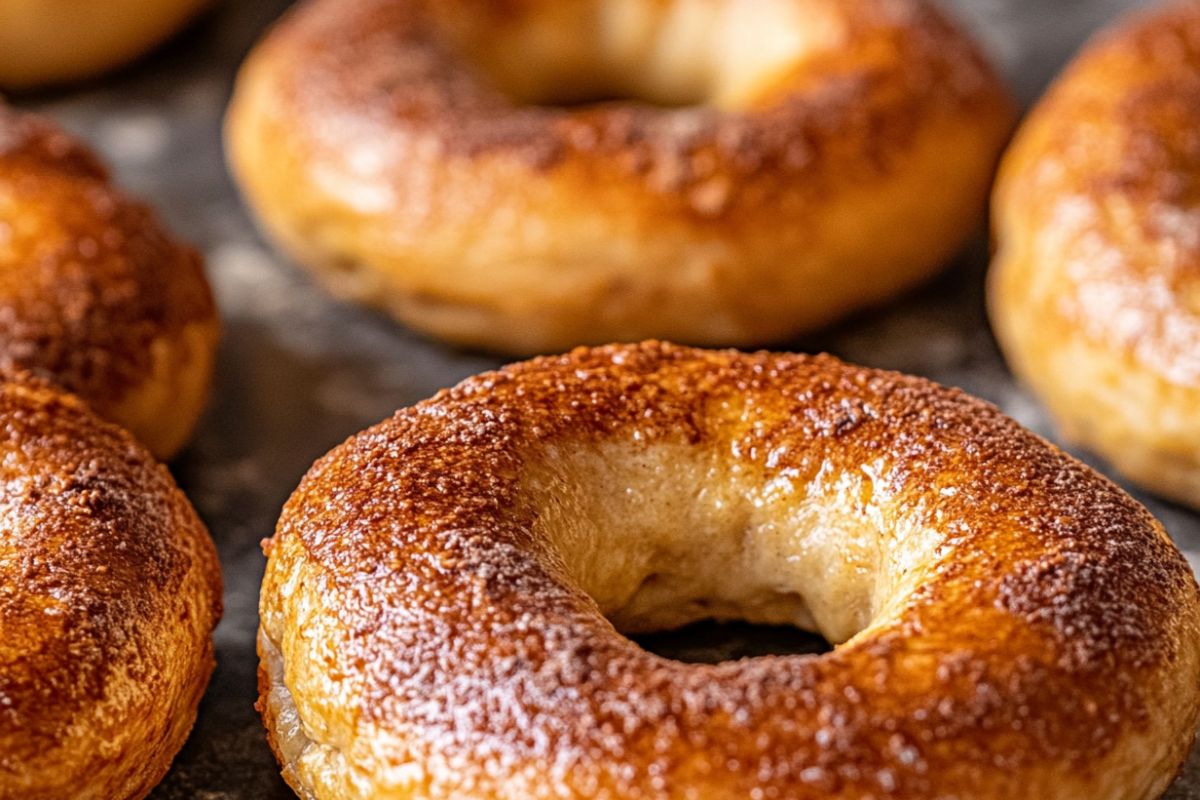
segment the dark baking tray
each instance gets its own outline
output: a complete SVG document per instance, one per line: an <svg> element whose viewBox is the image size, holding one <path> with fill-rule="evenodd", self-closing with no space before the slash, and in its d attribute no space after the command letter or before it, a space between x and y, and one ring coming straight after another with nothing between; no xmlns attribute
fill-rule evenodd
<svg viewBox="0 0 1200 800"><path fill-rule="evenodd" d="M406 331L376 313L334 303L259 239L227 176L219 138L221 117L238 62L263 28L288 5L282 0L232 0L218 5L186 33L141 63L95 84L55 94L16 98L18 104L46 111L95 144L107 156L122 183L151 201L178 232L203 247L223 312L224 330L214 402L194 443L171 467L211 528L221 553L226 579L226 616L216 634L219 664L190 741L153 797L216 800L288 798L254 712L256 602L263 561L258 543L271 532L279 508L312 460L349 435L471 373L498 365L497 359L447 348ZM1054 437L1040 408L1009 377L996 351L982 312L982 282L987 248L982 237L936 281L891 306L861 316L820 335L779 345L790 350L826 350L853 361L920 374L987 398L1036 431ZM1031 102L1091 31L1137 3L1117 0L958 0L949 3L988 45L1023 102ZM808 640L785 632L701 629L657 638L652 645L662 653L702 658L806 648ZM1135 492L1158 515L1195 565L1200 559L1200 516ZM1200 757L1194 757L1168 798L1200 798Z"/></svg>

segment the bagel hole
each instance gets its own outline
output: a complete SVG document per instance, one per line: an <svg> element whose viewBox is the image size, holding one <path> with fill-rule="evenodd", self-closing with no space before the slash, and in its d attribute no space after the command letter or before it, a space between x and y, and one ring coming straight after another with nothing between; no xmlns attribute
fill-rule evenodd
<svg viewBox="0 0 1200 800"><path fill-rule="evenodd" d="M710 89L702 79L684 77L664 83L641 82L595 69L573 69L567 66L551 80L514 79L503 69L492 69L485 66L485 71L492 85L516 105L569 110L580 110L595 107L632 104L665 109L677 109L708 105Z"/></svg>
<svg viewBox="0 0 1200 800"><path fill-rule="evenodd" d="M435 12L446 41L496 90L518 105L571 108L620 103L632 103L665 108L708 106L734 110L753 105L796 72L798 64L842 46L846 35L845 18L820 2L796 4L793 0L766 0L750 15L736 3L683 1L651 4L634 0L613 0L603 3L538 5L536 14L517 8L495 13L454 14L455 4L448 4L444 13Z"/></svg>
<svg viewBox="0 0 1200 800"><path fill-rule="evenodd" d="M620 633L657 651L659 643L687 642L694 630L709 635L698 650L737 655L782 652L823 652L849 639L869 625L876 612L880 569L878 535L858 518L842 514L843 504L813 504L803 494L752 471L731 471L723 462L722 451L674 441L645 446L627 440L602 443L553 443L525 465L523 493L536 512L536 527L561 561L561 569ZM858 499L862 488L848 483L843 490Z"/></svg>
<svg viewBox="0 0 1200 800"><path fill-rule="evenodd" d="M622 93L609 87L578 87L562 87L560 90L542 97L529 105L568 110L580 110L611 105L632 103L666 109L673 108L686 108L703 104L703 97L692 98L679 96L673 97L662 96L636 95L632 92Z"/></svg>
<svg viewBox="0 0 1200 800"><path fill-rule="evenodd" d="M758 625L744 622L702 621L675 630L630 636L632 640L646 650L662 657L686 663L714 664L729 661L766 656L799 655L816 655L831 652L834 647L820 635L791 626Z"/></svg>

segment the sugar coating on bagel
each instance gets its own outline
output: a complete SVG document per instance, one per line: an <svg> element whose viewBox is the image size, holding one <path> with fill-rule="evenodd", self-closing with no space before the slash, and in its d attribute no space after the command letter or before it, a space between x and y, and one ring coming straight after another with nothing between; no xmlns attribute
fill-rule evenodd
<svg viewBox="0 0 1200 800"><path fill-rule="evenodd" d="M160 458L168 458L185 443L207 402L219 329L214 301L197 251L174 240L150 209L124 196L110 182L104 168L86 147L46 120L0 106L0 373L28 370L82 396L100 415L129 429Z"/></svg>
<svg viewBox="0 0 1200 800"><path fill-rule="evenodd" d="M0 88L24 89L88 78L132 60L173 33L207 4L207 0L105 0L101 2L70 2L62 0L0 0Z"/></svg>
<svg viewBox="0 0 1200 800"><path fill-rule="evenodd" d="M0 385L0 575L0 797L27 800L143 798L162 777L188 733L213 666L212 633L221 612L221 583L216 553L202 523L166 471L123 430L96 417L82 401L29 376L7 376Z"/></svg>
<svg viewBox="0 0 1200 800"><path fill-rule="evenodd" d="M1134 482L1200 508L1200 137L1200 1L1172 5L1125 20L1093 42L1060 79L1021 130L1002 167L994 204L998 250L990 280L990 306L997 335L1013 368L1047 404L1066 437L1101 453Z"/></svg>
<svg viewBox="0 0 1200 800"><path fill-rule="evenodd" d="M235 176L269 235L340 295L383 307L405 323L451 341L509 352L544 352L586 343L660 336L702 344L757 343L809 329L886 298L934 272L975 227L995 162L1012 121L1012 106L998 79L969 38L923 0L768 0L753 5L702 0L538 1L309 0L298 7L256 48L241 72L227 122L227 147Z"/></svg>
<svg viewBox="0 0 1200 800"><path fill-rule="evenodd" d="M922 798L1144 800L1163 791L1187 755L1200 713L1200 591L1185 560L1150 514L1116 486L978 400L920 379L850 366L833 358L703 351L648 343L580 350L479 375L362 433L318 461L287 504L272 542L261 598L260 706L286 778L305 798L338 798ZM683 664L649 654L617 632L660 630L707 618L793 624L820 632L837 646L825 655L759 658L713 665Z"/></svg>

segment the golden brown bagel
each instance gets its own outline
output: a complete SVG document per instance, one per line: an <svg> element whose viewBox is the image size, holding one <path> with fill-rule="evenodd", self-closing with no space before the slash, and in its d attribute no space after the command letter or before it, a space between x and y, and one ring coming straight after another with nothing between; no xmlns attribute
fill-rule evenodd
<svg viewBox="0 0 1200 800"><path fill-rule="evenodd" d="M1012 114L1008 97L972 42L923 0L767 0L747 6L730 0L490 0L308 0L261 42L242 70L227 122L227 146L234 174L269 235L340 295L375 304L419 330L459 343L512 352L547 351L584 343L660 336L706 344L750 343L781 338L875 303L928 276L958 248L977 220ZM570 105L608 96L627 100Z"/></svg>
<svg viewBox="0 0 1200 800"><path fill-rule="evenodd" d="M126 198L110 184L104 169L84 146L44 120L0 106L0 373L27 369L84 398L100 415L129 429L160 458L170 458L187 440L207 400L218 334L216 310L198 253L172 239L149 209Z"/></svg>
<svg viewBox="0 0 1200 800"><path fill-rule="evenodd" d="M166 471L126 432L95 417L80 400L27 376L0 380L0 644L0 798L6 800L121 800L144 797L162 777L187 735L213 664L211 633L220 614L221 590L217 557L205 529Z"/></svg>
<svg viewBox="0 0 1200 800"><path fill-rule="evenodd" d="M0 87L25 88L89 77L132 60L177 30L205 4L208 0L0 0Z"/></svg>
<svg viewBox="0 0 1200 800"><path fill-rule="evenodd" d="M164 468L117 426L100 421L93 412L123 425L162 458L174 452L190 434L208 393L217 334L215 308L197 253L171 239L149 210L117 193L91 152L48 122L0 106L0 509L4 533L0 538L0 800L121 800L144 797L161 778L192 727L201 694L212 670L212 631L220 614L221 588L216 554L203 526Z"/></svg>
<svg viewBox="0 0 1200 800"><path fill-rule="evenodd" d="M1194 507L1200 506L1200 2L1187 2L1129 19L1092 43L1037 107L1004 160L994 204L998 249L990 280L991 317L1011 366L1048 406L1066 438L1103 455L1133 481Z"/></svg>
<svg viewBox="0 0 1200 800"><path fill-rule="evenodd" d="M1151 515L1116 486L979 401L919 379L849 366L832 358L700 351L652 343L572 352L475 377L353 438L317 463L287 504L272 544L261 600L261 708L287 780L307 799L781 799L1149 800L1165 789L1189 751L1200 710L1200 592L1186 562ZM826 655L761 658L710 666L678 663L646 653L616 631L652 631L710 617L793 624L819 631L838 646Z"/></svg>

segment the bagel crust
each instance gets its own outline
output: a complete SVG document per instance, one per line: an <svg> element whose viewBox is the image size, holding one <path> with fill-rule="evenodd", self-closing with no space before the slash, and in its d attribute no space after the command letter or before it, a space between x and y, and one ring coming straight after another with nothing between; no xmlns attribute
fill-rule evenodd
<svg viewBox="0 0 1200 800"><path fill-rule="evenodd" d="M379 306L418 330L459 343L520 354L657 335L702 344L756 343L786 337L881 301L929 276L952 255L974 227L1013 114L1008 96L972 41L923 0L765 0L750 10L736 2L550 0L307 0L258 45L241 72L227 122L227 146L234 173L268 234L339 295ZM628 99L586 103L607 94Z"/></svg>
<svg viewBox="0 0 1200 800"><path fill-rule="evenodd" d="M287 504L272 542L261 600L261 709L288 782L306 799L672 798L915 798L1146 800L1165 790L1192 743L1200 705L1200 592L1187 564L1149 513L1119 488L978 400L917 378L849 366L829 357L712 352L650 343L577 350L474 377L348 440L316 464ZM617 632L660 630L707 617L793 624L819 631L837 646L825 655L756 658L714 665L682 664L649 654Z"/></svg>
<svg viewBox="0 0 1200 800"><path fill-rule="evenodd" d="M1200 1L1175 4L1125 20L1093 42L1067 71L1023 127L1004 162L994 202L998 249L990 280L991 314L998 338L1013 369L1047 405L1065 437L1102 455L1133 482L1200 509L1200 136Z"/></svg>
<svg viewBox="0 0 1200 800"><path fill-rule="evenodd" d="M214 301L197 251L174 240L148 208L125 197L111 185L104 168L87 148L44 119L0 106L0 375L27 370L81 396L102 416L130 430L160 458L170 458L188 439L206 403L213 369L219 328Z"/></svg>
<svg viewBox="0 0 1200 800"><path fill-rule="evenodd" d="M172 34L207 4L206 0L10 0L0 0L0 86L11 88L29 88L91 77L130 61Z"/></svg>
<svg viewBox="0 0 1200 800"><path fill-rule="evenodd" d="M216 553L205 529L167 471L122 429L98 419L80 400L27 375L0 381L0 513L5 531L0 539L0 798L15 800L120 800L145 797L164 774L188 733L213 665L211 634L221 612L221 583Z"/></svg>

